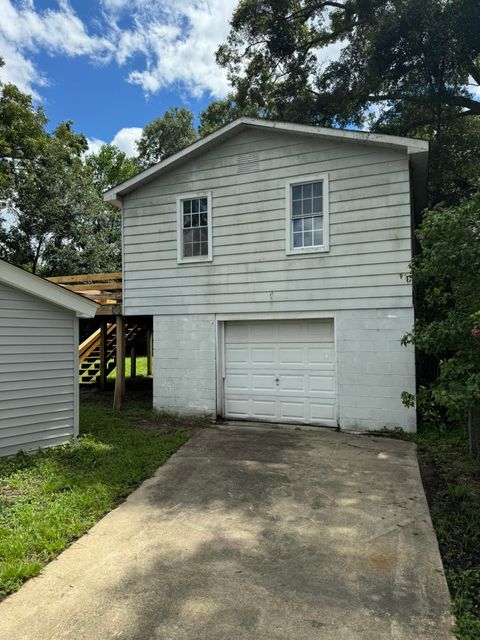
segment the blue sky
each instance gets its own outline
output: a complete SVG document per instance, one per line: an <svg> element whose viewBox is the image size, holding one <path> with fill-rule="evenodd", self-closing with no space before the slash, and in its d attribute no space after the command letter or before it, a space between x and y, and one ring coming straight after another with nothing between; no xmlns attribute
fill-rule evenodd
<svg viewBox="0 0 480 640"><path fill-rule="evenodd" d="M76 130L84 133L91 141L91 149L97 148L101 142L114 142L130 154L134 152L134 144L143 126L171 106L186 106L196 114L212 100L226 96L228 85L224 72L215 63L214 53L218 45L226 39L229 19L238 0L0 0L0 55L7 63L0 71L0 80L14 82L24 91L31 93L45 109L52 128L65 119L73 119Z"/></svg>

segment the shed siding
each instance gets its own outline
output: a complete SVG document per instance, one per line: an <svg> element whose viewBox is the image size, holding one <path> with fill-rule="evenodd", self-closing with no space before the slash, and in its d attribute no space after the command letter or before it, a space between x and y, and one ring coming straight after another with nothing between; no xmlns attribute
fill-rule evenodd
<svg viewBox="0 0 480 640"><path fill-rule="evenodd" d="M412 308L411 286L398 275L407 269L411 249L409 172L407 155L396 151L345 142L318 140L291 134L251 130L239 134L215 148L154 180L126 197L124 201L124 313L162 315L244 312L246 304L250 312L273 312L384 308ZM328 172L330 191L330 253L286 257L285 252L285 182L288 178ZM177 264L176 225L176 196L194 191L212 191L213 243L213 263ZM239 174L240 155L253 152L258 153L258 170Z"/></svg>
<svg viewBox="0 0 480 640"><path fill-rule="evenodd" d="M0 456L15 454L19 449L31 450L63 442L74 436L74 398L77 372L74 365L77 346L74 339L77 320L71 312L65 311L54 305L6 285L0 284Z"/></svg>

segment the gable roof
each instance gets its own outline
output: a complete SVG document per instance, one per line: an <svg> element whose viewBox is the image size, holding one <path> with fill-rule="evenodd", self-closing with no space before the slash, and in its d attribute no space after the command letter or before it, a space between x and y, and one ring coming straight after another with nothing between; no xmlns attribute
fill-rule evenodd
<svg viewBox="0 0 480 640"><path fill-rule="evenodd" d="M0 259L0 282L8 286L22 291L33 296L46 301L75 313L77 317L89 318L94 316L99 305L95 302L52 282L51 282L4 261Z"/></svg>
<svg viewBox="0 0 480 640"><path fill-rule="evenodd" d="M195 142L179 152L143 171L132 178L110 189L104 193L104 200L117 206L121 206L121 198L149 182L162 173L191 158L201 154L210 148L246 129L274 130L282 132L334 140L360 143L380 147L385 147L405 152L425 168L429 147L428 142L416 139L368 132L320 127L245 117L241 117L211 134Z"/></svg>

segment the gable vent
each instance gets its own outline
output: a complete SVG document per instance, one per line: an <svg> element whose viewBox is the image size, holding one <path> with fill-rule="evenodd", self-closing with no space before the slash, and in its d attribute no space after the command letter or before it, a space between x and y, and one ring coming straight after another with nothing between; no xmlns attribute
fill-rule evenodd
<svg viewBox="0 0 480 640"><path fill-rule="evenodd" d="M237 156L237 174L243 174L258 171L259 167L259 156L258 152L251 152Z"/></svg>

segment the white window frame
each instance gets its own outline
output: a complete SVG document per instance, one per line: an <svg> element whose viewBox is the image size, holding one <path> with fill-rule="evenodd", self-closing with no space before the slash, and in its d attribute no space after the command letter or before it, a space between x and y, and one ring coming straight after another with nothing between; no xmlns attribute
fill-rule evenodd
<svg viewBox="0 0 480 640"><path fill-rule="evenodd" d="M179 195L176 199L177 209L177 263L180 264L204 262L209 262L213 261L212 223L212 191L203 192L187 193ZM183 208L182 204L184 200L195 199L197 198L207 198L207 218L208 240L208 255L204 256L199 256L183 257Z"/></svg>
<svg viewBox="0 0 480 640"><path fill-rule="evenodd" d="M329 177L328 173L303 176L287 180L285 188L286 210L286 255L298 255L314 253L329 252ZM323 244L318 246L293 248L292 243L292 202L291 195L292 187L298 185L306 184L316 182L323 182Z"/></svg>

